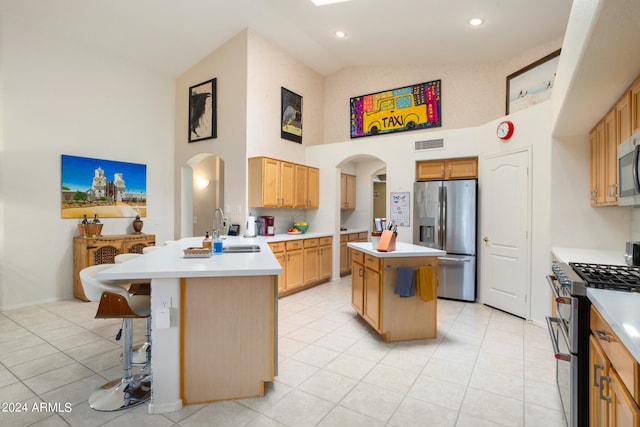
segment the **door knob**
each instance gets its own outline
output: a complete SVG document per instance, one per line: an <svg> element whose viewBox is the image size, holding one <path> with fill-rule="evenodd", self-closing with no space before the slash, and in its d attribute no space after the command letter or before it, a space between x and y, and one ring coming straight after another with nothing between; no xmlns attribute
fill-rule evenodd
<svg viewBox="0 0 640 427"><path fill-rule="evenodd" d="M483 240L485 243L489 243L489 238L485 236L483 239Z"/></svg>

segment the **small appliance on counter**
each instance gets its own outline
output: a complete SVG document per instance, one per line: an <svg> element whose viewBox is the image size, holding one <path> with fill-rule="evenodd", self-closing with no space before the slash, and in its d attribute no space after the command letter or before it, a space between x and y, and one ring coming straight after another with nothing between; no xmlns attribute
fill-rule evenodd
<svg viewBox="0 0 640 427"><path fill-rule="evenodd" d="M245 234L245 237L255 237L256 235L257 224L257 220L255 216L249 215L247 218L247 222Z"/></svg>
<svg viewBox="0 0 640 427"><path fill-rule="evenodd" d="M258 219L258 234L262 236L272 236L275 234L274 217L272 216L260 216Z"/></svg>
<svg viewBox="0 0 640 427"><path fill-rule="evenodd" d="M640 241L627 241L626 245L624 258L627 265L632 266L640 266Z"/></svg>

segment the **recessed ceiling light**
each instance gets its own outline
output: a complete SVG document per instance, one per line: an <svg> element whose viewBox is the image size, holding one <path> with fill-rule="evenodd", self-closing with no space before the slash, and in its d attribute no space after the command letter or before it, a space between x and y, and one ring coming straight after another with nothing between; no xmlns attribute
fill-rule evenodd
<svg viewBox="0 0 640 427"><path fill-rule="evenodd" d="M481 18L472 18L468 21L470 25L474 26L478 26L484 23L484 20Z"/></svg>
<svg viewBox="0 0 640 427"><path fill-rule="evenodd" d="M337 3L349 1L351 0L311 0L311 2L315 4L317 6L322 6Z"/></svg>
<svg viewBox="0 0 640 427"><path fill-rule="evenodd" d="M347 33L343 31L339 30L337 31L335 31L335 36L338 38L345 38L347 35Z"/></svg>

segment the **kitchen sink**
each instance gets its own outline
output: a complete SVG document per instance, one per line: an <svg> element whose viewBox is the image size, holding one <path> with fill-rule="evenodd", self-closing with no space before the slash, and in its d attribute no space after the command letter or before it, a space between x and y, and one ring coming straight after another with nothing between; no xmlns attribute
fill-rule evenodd
<svg viewBox="0 0 640 427"><path fill-rule="evenodd" d="M251 253L260 252L260 246L258 245L226 245L224 246L223 247L223 253Z"/></svg>

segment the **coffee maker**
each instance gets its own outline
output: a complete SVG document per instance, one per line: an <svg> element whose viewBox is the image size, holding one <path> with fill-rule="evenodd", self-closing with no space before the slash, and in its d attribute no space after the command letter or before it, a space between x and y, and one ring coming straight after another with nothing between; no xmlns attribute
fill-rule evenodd
<svg viewBox="0 0 640 427"><path fill-rule="evenodd" d="M264 236L272 236L275 234L274 217L272 216L260 216L258 220L258 230L259 235Z"/></svg>
<svg viewBox="0 0 640 427"><path fill-rule="evenodd" d="M246 228L245 237L255 237L256 235L256 226L257 224L256 217L250 214L247 218L247 223Z"/></svg>

